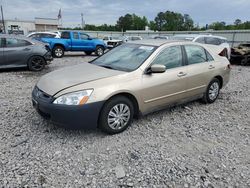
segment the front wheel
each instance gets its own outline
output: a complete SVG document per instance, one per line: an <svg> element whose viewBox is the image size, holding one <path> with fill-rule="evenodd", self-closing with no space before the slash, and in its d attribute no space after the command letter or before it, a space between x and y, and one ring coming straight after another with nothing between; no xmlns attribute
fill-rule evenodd
<svg viewBox="0 0 250 188"><path fill-rule="evenodd" d="M55 46L52 51L54 56L54 57L59 58L63 57L64 53L64 48L60 46Z"/></svg>
<svg viewBox="0 0 250 188"><path fill-rule="evenodd" d="M101 112L99 120L99 127L105 132L109 134L116 134L122 132L129 126L130 126L133 118L134 112L134 110L132 102L127 98L122 96L118 96L109 100L104 106Z"/></svg>
<svg viewBox="0 0 250 188"><path fill-rule="evenodd" d="M40 71L44 69L46 63L44 59L45 58L43 58L39 56L34 56L30 58L28 62L28 66L29 70L34 71Z"/></svg>
<svg viewBox="0 0 250 188"><path fill-rule="evenodd" d="M98 56L100 56L104 54L104 48L101 46L97 46L96 49L95 54Z"/></svg>
<svg viewBox="0 0 250 188"><path fill-rule="evenodd" d="M221 84L219 80L216 78L214 78L209 84L207 88L206 92L203 97L203 102L206 103L212 103L218 98L220 90L220 84Z"/></svg>

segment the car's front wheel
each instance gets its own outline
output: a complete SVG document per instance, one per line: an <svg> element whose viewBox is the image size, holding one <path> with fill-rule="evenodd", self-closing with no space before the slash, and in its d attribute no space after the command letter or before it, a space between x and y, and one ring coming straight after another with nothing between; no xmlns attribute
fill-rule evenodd
<svg viewBox="0 0 250 188"><path fill-rule="evenodd" d="M38 56L35 56L31 57L28 61L28 66L29 70L34 71L40 71L44 69L46 62L43 57Z"/></svg>
<svg viewBox="0 0 250 188"><path fill-rule="evenodd" d="M54 56L54 57L59 58L63 57L64 53L64 48L61 46L55 46L52 51Z"/></svg>
<svg viewBox="0 0 250 188"><path fill-rule="evenodd" d="M104 54L104 48L101 46L97 46L96 49L95 54L98 56L100 56Z"/></svg>
<svg viewBox="0 0 250 188"><path fill-rule="evenodd" d="M221 85L220 81L216 78L214 78L209 84L207 88L206 92L203 97L203 102L206 103L212 103L218 98L220 90L220 85Z"/></svg>
<svg viewBox="0 0 250 188"><path fill-rule="evenodd" d="M104 106L101 112L99 120L99 127L105 132L109 134L115 134L119 133L123 131L129 126L130 126L134 115L134 108L132 102L127 98L123 96L118 96L109 100Z"/></svg>

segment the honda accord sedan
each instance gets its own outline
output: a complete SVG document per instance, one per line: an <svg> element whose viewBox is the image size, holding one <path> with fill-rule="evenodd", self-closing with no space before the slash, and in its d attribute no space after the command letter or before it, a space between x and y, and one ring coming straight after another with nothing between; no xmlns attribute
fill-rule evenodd
<svg viewBox="0 0 250 188"><path fill-rule="evenodd" d="M33 104L39 114L57 124L70 128L93 128L98 127L110 134L120 133L130 126L134 116L143 115L164 108L174 105L197 99L201 99L206 103L213 103L217 98L221 88L227 84L229 80L230 70L230 65L227 59L218 55L220 52L205 45L191 42L179 41L153 40L141 40L121 45L89 63L85 63L55 71L43 76L36 85L32 93L32 98Z"/></svg>
<svg viewBox="0 0 250 188"><path fill-rule="evenodd" d="M38 41L32 40L28 38L15 35L8 35L0 34L0 68L6 68L23 67L27 67L32 71L40 71L44 68L47 63L53 59L51 55L51 52L48 45L45 44Z"/></svg>

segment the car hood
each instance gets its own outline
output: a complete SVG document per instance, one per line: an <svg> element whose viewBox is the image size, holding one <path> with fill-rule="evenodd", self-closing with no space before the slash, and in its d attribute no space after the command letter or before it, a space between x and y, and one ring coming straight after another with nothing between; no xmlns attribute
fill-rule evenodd
<svg viewBox="0 0 250 188"><path fill-rule="evenodd" d="M81 64L69 67L54 71L45 75L41 77L37 84L37 87L41 90L50 95L53 96L60 91L70 87L74 86L88 82L93 81L100 79L118 75L120 74L124 74L124 72L115 70L113 70L98 66L93 64L87 63L83 63Z"/></svg>

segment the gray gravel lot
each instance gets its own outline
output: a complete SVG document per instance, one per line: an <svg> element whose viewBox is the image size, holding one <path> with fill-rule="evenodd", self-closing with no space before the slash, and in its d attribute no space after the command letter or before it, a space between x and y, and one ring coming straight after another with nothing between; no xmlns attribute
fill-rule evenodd
<svg viewBox="0 0 250 188"><path fill-rule="evenodd" d="M233 66L231 81L221 92L219 99L214 104L206 105L196 102L192 102L184 105L154 113L134 121L131 127L121 134L110 136L103 133L98 130L84 131L75 131L62 129L47 122L38 115L32 107L31 100L31 91L38 79L44 74L62 67L85 62L95 58L95 56L85 56L80 53L71 53L61 59L55 59L51 65L39 74L25 70L9 70L0 72L0 187L250 187L250 67Z"/></svg>

